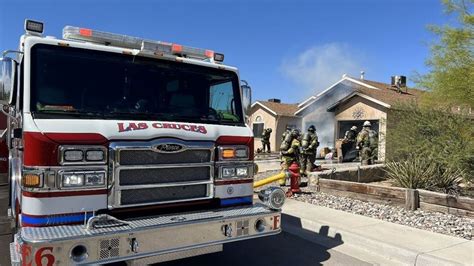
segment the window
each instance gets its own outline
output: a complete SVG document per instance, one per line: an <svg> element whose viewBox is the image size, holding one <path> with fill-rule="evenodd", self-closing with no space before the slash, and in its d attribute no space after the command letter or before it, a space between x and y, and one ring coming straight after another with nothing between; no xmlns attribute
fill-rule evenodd
<svg viewBox="0 0 474 266"><path fill-rule="evenodd" d="M362 130L363 124L366 120L354 120L352 121L338 121L337 139L343 139L346 131L351 130L349 129L353 126L357 126L357 133L358 133ZM374 131L379 132L379 121L377 120L368 120L371 124L371 129L376 130Z"/></svg>
<svg viewBox="0 0 474 266"><path fill-rule="evenodd" d="M231 81L220 83L221 84L212 85L210 89L210 107L223 117L225 119L233 121L239 121L239 119L236 115L235 102L233 90L233 86Z"/></svg>
<svg viewBox="0 0 474 266"><path fill-rule="evenodd" d="M41 44L37 44L32 48L31 65L31 112L39 118L112 119L132 119L154 121L158 120L167 121L194 122L213 124L244 125L237 74L230 71L164 60L99 51Z"/></svg>
<svg viewBox="0 0 474 266"><path fill-rule="evenodd" d="M264 124L263 120L261 116L257 116L255 119L255 122L253 124L253 133L255 138L260 138L262 135L264 128Z"/></svg>
<svg viewBox="0 0 474 266"><path fill-rule="evenodd" d="M261 138L264 128L264 123L253 123L253 133L255 138Z"/></svg>

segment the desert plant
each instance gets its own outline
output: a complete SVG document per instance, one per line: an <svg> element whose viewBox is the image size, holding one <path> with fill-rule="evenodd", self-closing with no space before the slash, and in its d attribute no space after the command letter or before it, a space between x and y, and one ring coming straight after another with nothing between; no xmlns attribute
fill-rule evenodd
<svg viewBox="0 0 474 266"><path fill-rule="evenodd" d="M415 189L427 189L431 186L433 177L437 171L436 165L428 161L418 157L415 157L408 160L397 162L390 162L386 164L386 168L387 178L399 187Z"/></svg>
<svg viewBox="0 0 474 266"><path fill-rule="evenodd" d="M445 193L450 194L458 195L460 192L460 185L465 175L464 171L460 169L438 167L437 173L435 174L431 180L431 186L436 190L440 190Z"/></svg>
<svg viewBox="0 0 474 266"><path fill-rule="evenodd" d="M458 195L461 189L460 185L462 182L465 175L464 170L457 168L445 167L441 164L433 161L428 158L417 156L411 156L405 160L397 162L387 162L385 171L388 174L385 176L397 186L405 188L418 189L426 189L435 191L439 191L444 193Z"/></svg>

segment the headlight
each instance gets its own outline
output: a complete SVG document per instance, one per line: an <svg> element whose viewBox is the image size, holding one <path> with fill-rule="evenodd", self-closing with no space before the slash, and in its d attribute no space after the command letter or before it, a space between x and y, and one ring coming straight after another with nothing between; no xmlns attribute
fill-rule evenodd
<svg viewBox="0 0 474 266"><path fill-rule="evenodd" d="M222 170L222 178L245 178L249 177L249 171L247 166L241 166L237 167L223 167Z"/></svg>
<svg viewBox="0 0 474 266"><path fill-rule="evenodd" d="M99 171L95 172L91 171L89 172L66 172L61 174L62 182L62 187L68 188L73 187L87 187L104 186L105 184L106 176L104 171Z"/></svg>
<svg viewBox="0 0 474 266"><path fill-rule="evenodd" d="M244 177L248 176L248 168L246 167L237 167L236 170L236 175L239 177Z"/></svg>
<svg viewBox="0 0 474 266"><path fill-rule="evenodd" d="M65 151L64 152L64 161L69 162L78 162L83 160L83 157L84 155L82 150L67 150Z"/></svg>
<svg viewBox="0 0 474 266"><path fill-rule="evenodd" d="M233 167L224 167L222 170L222 176L223 178L227 178L234 177L235 175L235 168Z"/></svg>
<svg viewBox="0 0 474 266"><path fill-rule="evenodd" d="M84 146L76 145L78 146L67 145L63 145L65 146L60 146L59 150L60 154L60 165L74 165L101 164L105 164L107 160L107 151L106 147L102 146Z"/></svg>
<svg viewBox="0 0 474 266"><path fill-rule="evenodd" d="M86 153L86 161L103 161L105 156L104 155L104 151L100 150L88 150Z"/></svg>
<svg viewBox="0 0 474 266"><path fill-rule="evenodd" d="M105 183L105 173L103 172L99 172L95 173L86 173L85 176L85 185L88 186L97 186L104 185Z"/></svg>
<svg viewBox="0 0 474 266"><path fill-rule="evenodd" d="M83 186L84 184L84 174L76 173L73 173L69 174L63 174L62 179L62 183L63 187L76 187Z"/></svg>

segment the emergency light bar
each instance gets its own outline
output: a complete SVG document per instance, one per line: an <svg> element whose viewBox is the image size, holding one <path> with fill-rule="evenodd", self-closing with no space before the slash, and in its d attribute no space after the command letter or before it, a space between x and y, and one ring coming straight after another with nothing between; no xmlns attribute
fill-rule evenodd
<svg viewBox="0 0 474 266"><path fill-rule="evenodd" d="M191 47L170 43L158 41L148 40L136 37L93 30L89 29L70 26L66 26L63 30L63 38L70 40L80 40L100 44L140 50L141 51L151 53L157 55L161 55L170 54L183 57L195 58L195 59L223 62L224 56L225 55L209 50Z"/></svg>

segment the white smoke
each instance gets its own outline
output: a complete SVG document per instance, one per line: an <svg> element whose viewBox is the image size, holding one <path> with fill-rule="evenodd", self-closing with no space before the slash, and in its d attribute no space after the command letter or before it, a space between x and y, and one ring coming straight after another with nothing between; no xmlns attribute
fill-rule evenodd
<svg viewBox="0 0 474 266"><path fill-rule="evenodd" d="M368 70L363 68L362 59L364 57L360 52L356 51L346 44L336 43L330 43L319 46L315 46L301 53L293 58L288 58L284 59L280 68L284 75L293 81L301 88L299 92L305 97L316 94L321 91L327 88L342 78L343 73L354 77L358 77L361 70Z"/></svg>

